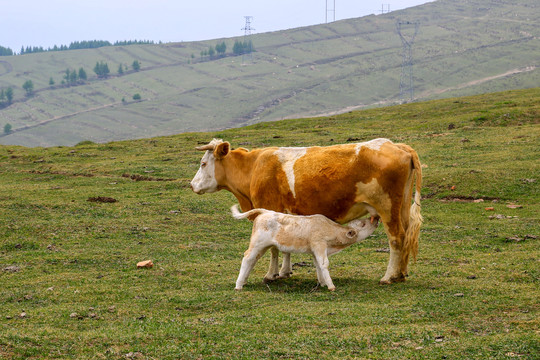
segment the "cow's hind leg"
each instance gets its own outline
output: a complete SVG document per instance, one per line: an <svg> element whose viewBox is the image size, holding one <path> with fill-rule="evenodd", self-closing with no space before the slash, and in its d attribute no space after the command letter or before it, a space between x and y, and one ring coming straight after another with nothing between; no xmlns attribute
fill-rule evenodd
<svg viewBox="0 0 540 360"><path fill-rule="evenodd" d="M387 284L405 281L405 273L403 272L404 268L402 266L402 254L405 237L405 233L399 222L395 223L388 223L390 224L384 223L386 232L389 240L390 257L386 272L382 279L380 280L380 284Z"/></svg>

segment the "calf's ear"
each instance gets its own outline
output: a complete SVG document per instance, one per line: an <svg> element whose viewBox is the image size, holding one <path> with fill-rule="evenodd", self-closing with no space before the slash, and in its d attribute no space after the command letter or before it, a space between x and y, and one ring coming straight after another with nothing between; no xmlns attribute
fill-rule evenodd
<svg viewBox="0 0 540 360"><path fill-rule="evenodd" d="M352 229L351 228L348 232L347 230L346 236L351 239L355 238L357 235L357 234L356 230Z"/></svg>
<svg viewBox="0 0 540 360"><path fill-rule="evenodd" d="M214 150L214 155L216 159L221 159L225 157L229 152L230 148L230 144L227 142L223 142L216 146L216 147Z"/></svg>

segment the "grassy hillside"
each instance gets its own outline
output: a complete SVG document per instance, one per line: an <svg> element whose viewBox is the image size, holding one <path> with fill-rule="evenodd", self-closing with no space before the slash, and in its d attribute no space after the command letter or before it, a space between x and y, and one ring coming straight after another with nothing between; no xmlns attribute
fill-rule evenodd
<svg viewBox="0 0 540 360"><path fill-rule="evenodd" d="M413 49L415 94L418 99L431 99L539 86L540 80L538 61L540 9L534 0L527 0L516 3L484 0L464 1L440 0L420 6L377 16L370 16L284 31L252 35L256 51L253 55L254 63L243 64L241 56L230 56L210 61L200 61L200 52L222 41L226 42L230 55L235 39L222 39L200 42L99 48L101 49L32 54L0 58L0 88L15 88L15 104L0 110L0 126L10 123L14 132L7 136L0 135L0 143L30 146L72 145L85 140L100 142L233 127L271 120L327 114L360 107L386 105L401 102L399 87L402 57L402 43L396 32L396 21L418 21L420 25ZM65 70L84 68L90 77L85 86L60 87ZM97 80L92 70L98 60L108 62L112 76L106 80ZM134 59L141 62L141 72L129 71L118 77L117 69L120 64L131 66ZM26 80L32 80L37 92L27 99L21 87ZM402 26L405 37L410 36L411 26ZM142 102L131 101L134 94L141 94ZM57 85L48 86L51 76Z"/></svg>
<svg viewBox="0 0 540 360"><path fill-rule="evenodd" d="M540 88L351 112L337 116L263 123L240 129L98 144L85 143L74 147L30 148L0 145L0 357L8 359L48 358L213 359L276 359L429 358L534 359L539 352L539 273L540 153ZM269 256L261 258L242 293L233 291L242 256L248 244L251 223L232 219L228 208L237 201L227 192L197 196L189 188L189 181L197 170L201 155L194 146L220 136L237 147L325 145L365 140L382 136L408 143L417 150L424 166L422 210L426 222L422 229L418 262L411 266L408 282L386 286L377 285L388 261L386 237L380 228L367 240L330 258L330 270L337 289L333 294L325 289L313 290L317 278L308 256L293 255L294 271L292 278L267 285L261 283ZM151 258L156 265L152 269L138 270L135 263Z"/></svg>

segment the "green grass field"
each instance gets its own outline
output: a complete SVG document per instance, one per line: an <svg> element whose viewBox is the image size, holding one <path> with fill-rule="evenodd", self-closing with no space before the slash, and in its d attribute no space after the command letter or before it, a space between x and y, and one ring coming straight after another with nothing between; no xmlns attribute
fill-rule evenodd
<svg viewBox="0 0 540 360"><path fill-rule="evenodd" d="M540 88L532 89L353 112L338 116L265 123L217 133L195 133L141 140L49 148L0 146L0 359L227 359L536 359L540 350L539 314L540 152ZM415 147L424 166L422 210L425 222L421 232L419 257L406 282L387 286L377 285L388 264L387 239L380 227L372 237L330 258L330 271L337 290L315 289L316 275L309 256L292 255L294 276L268 285L262 283L269 255L262 257L241 293L234 291L234 285L251 230L251 222L234 220L228 210L237 200L227 191L199 196L190 191L189 181L197 171L202 154L193 147L214 137L226 139L235 147L326 145L386 137ZM156 264L150 269L136 269L137 262L150 259ZM88 201L97 198L114 198L116 202Z"/></svg>

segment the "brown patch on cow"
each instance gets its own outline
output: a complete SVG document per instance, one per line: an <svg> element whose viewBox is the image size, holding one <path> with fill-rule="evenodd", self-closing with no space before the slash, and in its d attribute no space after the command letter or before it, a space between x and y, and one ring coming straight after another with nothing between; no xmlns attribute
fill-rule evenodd
<svg viewBox="0 0 540 360"><path fill-rule="evenodd" d="M290 232L282 228L275 235L274 240L282 246L302 252L306 252L309 247L309 238L296 234L293 236L289 236L289 232L294 234L294 232Z"/></svg>

